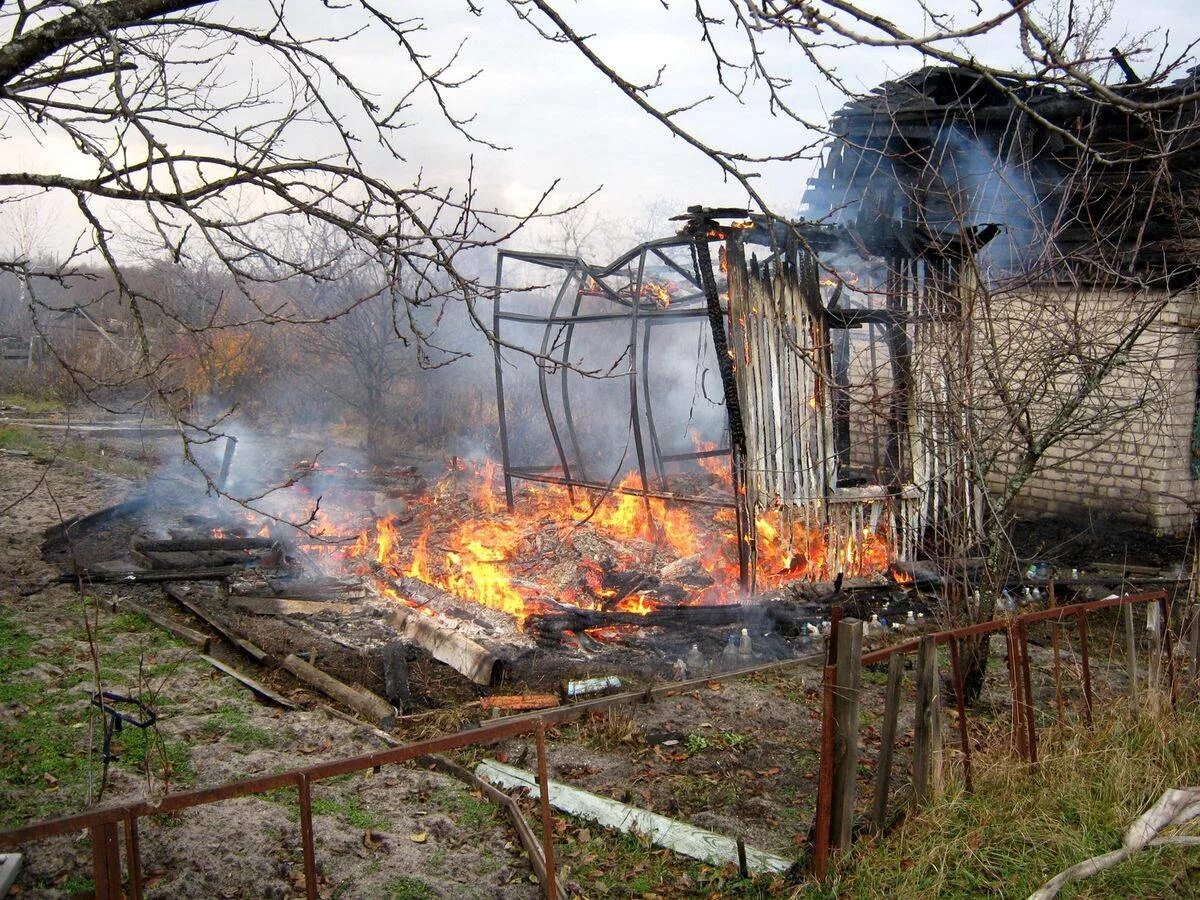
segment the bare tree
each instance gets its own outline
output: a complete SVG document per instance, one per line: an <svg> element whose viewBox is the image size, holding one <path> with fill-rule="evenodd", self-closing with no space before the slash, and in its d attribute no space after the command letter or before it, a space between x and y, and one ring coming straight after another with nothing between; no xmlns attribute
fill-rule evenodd
<svg viewBox="0 0 1200 900"><path fill-rule="evenodd" d="M367 148L401 166L412 100L423 96L465 140L494 146L472 131L471 116L455 110L453 92L478 73L460 69L457 53L437 63L419 46L423 24L364 1L319 4L326 14L315 17L290 0L275 0L256 6L209 0L48 0L0 6L0 103L5 109L4 138L25 137L73 155L68 168L0 171L0 203L18 207L46 196L66 198L80 223L77 246L54 266L41 265L20 254L4 254L0 271L16 273L31 288L26 302L36 311L48 284L82 278L81 263L100 264L112 274L112 293L135 338L135 358L115 375L82 370L43 333L58 362L93 400L104 402L106 389L140 383L143 396L180 413L161 379L169 354L156 340L152 320L168 321L177 332L308 320L281 300L276 287L294 277L320 283L338 275L338 259L316 257L277 236L315 223L337 232L354 253L371 260L389 283L406 283L405 302L396 308L416 341L423 338L404 308L470 294L474 281L458 267L462 254L495 243L544 210L545 196L522 216L477 211L469 171L458 188L430 186L420 177L401 185L367 162ZM227 288L220 315L183 314L154 288L129 278L130 259L152 255L179 267L217 267ZM381 34L397 49L388 92L361 85L331 51L366 34ZM331 320L380 293L372 284L362 296L343 296L341 308L322 310L321 320Z"/></svg>

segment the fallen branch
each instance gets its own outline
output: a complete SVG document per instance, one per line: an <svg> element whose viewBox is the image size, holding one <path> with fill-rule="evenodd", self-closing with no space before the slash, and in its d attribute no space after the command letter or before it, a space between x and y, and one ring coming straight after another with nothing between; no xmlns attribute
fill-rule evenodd
<svg viewBox="0 0 1200 900"><path fill-rule="evenodd" d="M1164 846L1174 844L1194 845L1200 842L1200 838L1182 835L1159 837L1162 831L1171 826L1182 825L1200 818L1200 786L1182 789L1168 789L1153 806L1139 817L1126 831L1123 845L1120 849L1086 860L1067 869L1047 882L1030 896L1029 900L1051 900L1068 883L1088 878L1123 861L1148 846Z"/></svg>
<svg viewBox="0 0 1200 900"><path fill-rule="evenodd" d="M736 840L672 819L551 780L546 783L551 805L564 812L621 832L645 835L657 846L666 848L680 854L718 866L739 863L739 850ZM475 774L498 785L512 789L526 789L535 795L539 792L538 780L533 773L490 760L485 760L476 767ZM792 868L794 861L746 846L745 853L748 870L755 874L787 872Z"/></svg>

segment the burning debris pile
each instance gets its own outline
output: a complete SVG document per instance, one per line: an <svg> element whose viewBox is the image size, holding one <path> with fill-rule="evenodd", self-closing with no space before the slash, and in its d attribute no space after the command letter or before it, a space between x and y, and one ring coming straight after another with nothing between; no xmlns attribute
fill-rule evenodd
<svg viewBox="0 0 1200 900"><path fill-rule="evenodd" d="M823 534L813 532L810 556L774 548L772 523L765 517L758 524L762 581L777 589L749 599L739 590L737 549L731 509L693 505L682 507L620 490L599 497L549 485L527 485L511 513L499 493L495 465L454 459L440 476L426 479L410 468L378 473L303 463L292 471L288 488L269 493L256 513L214 497L143 498L55 529L42 550L64 569L64 578L129 585L148 582L222 582L225 587L194 591L212 617L284 623L370 654L401 640L485 687L510 679L532 686L599 669L657 675L694 674L795 655L821 630L828 588L809 587L806 595L778 588L796 577L825 578ZM693 475L693 491L725 490L719 471ZM874 565L886 570L886 551L881 545ZM304 647L300 639L283 648L290 653Z"/></svg>

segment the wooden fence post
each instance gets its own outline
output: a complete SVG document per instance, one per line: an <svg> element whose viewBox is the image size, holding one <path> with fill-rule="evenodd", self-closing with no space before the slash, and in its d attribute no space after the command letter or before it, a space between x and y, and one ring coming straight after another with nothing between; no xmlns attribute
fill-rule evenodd
<svg viewBox="0 0 1200 900"><path fill-rule="evenodd" d="M850 847L856 796L861 681L862 623L858 619L848 618L838 622L836 667L834 733L834 755L831 832L831 843L834 848L842 849Z"/></svg>
<svg viewBox="0 0 1200 900"><path fill-rule="evenodd" d="M871 828L876 832L882 832L886 824L887 805L890 791L890 780L904 667L904 653L894 652L890 656L879 752L876 763L871 822Z"/></svg>
<svg viewBox="0 0 1200 900"><path fill-rule="evenodd" d="M1139 706L1138 697L1137 646L1134 619L1133 604L1124 604L1126 640L1127 666L1132 711L1136 714Z"/></svg>
<svg viewBox="0 0 1200 900"><path fill-rule="evenodd" d="M940 693L935 640L930 634L920 639L916 668L916 700L912 771L914 806L940 794L942 789L942 755Z"/></svg>

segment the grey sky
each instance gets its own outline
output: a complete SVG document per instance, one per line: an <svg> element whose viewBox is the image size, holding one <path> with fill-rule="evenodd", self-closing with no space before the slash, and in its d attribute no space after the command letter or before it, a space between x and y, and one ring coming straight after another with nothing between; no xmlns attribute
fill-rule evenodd
<svg viewBox="0 0 1200 900"><path fill-rule="evenodd" d="M437 118L426 95L415 102L412 126L401 140L408 163L400 164L372 151L367 154L389 178L410 179L419 168L428 182L447 185L460 181L472 155L482 202L506 209L531 202L553 178L561 178L564 200L604 187L594 203L595 212L613 220L634 219L656 200L669 209L692 203L744 204L744 192L725 182L715 165L644 115L571 47L544 41L501 0L482 0L483 16L472 16L462 0L423 0L399 5L426 22L426 32L415 39L436 60L444 57L465 37L461 70L483 69L478 79L455 93L458 112L478 115L472 126L483 137L513 149L503 152L469 144ZM709 52L701 43L690 0L673 0L667 10L656 0L562 0L558 8L578 32L592 34L595 51L634 82L651 82L660 65L668 66L655 101L666 108L716 93L718 98L680 119L703 139L755 153L784 153L810 142L815 136L799 124L767 114L762 91L751 87L742 105L719 93ZM1125 34L1160 28L1177 50L1196 35L1194 0L1116 0L1103 47ZM794 47L768 41L769 62L794 81L786 96L800 114L819 124L842 103L842 96L820 78ZM341 64L363 84L385 90L404 71L386 34L378 32L333 51ZM852 87L864 89L921 64L915 52L858 48L826 55ZM74 163L71 147L54 143L44 147L20 135L0 146L0 166L69 170ZM799 163L764 168L761 189L778 210L791 213L800 203L810 165ZM974 41L971 50L988 62L1017 62L1015 30L1006 29ZM872 0L861 4L912 28L920 28L921 15L915 3ZM331 29L337 17L312 0L295 6L296 19L315 32ZM253 0L216 3L214 13L237 19L265 7ZM942 7L967 17L971 6L963 0L942 0ZM745 47L729 32L728 50L741 59ZM984 10L1006 8L1000 0L988 0ZM61 244L67 230L56 226L55 237Z"/></svg>

